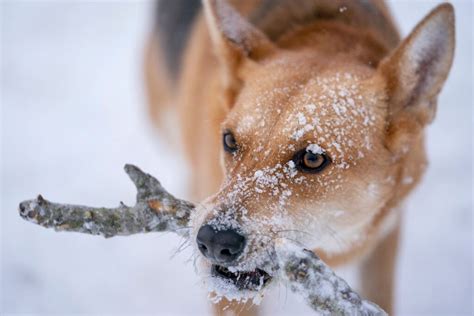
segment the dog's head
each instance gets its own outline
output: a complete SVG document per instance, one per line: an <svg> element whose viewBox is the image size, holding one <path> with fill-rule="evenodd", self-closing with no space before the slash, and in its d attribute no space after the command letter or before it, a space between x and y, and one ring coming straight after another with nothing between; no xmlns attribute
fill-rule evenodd
<svg viewBox="0 0 474 316"><path fill-rule="evenodd" d="M423 129L434 117L437 96L448 74L453 57L454 41L453 9L450 5L440 6L424 19L396 50L379 62L373 50L330 55L331 45L320 44L324 51L306 48L286 49L308 40L304 32L275 44L223 1L205 1L205 13L212 40L222 68L223 104L228 112L222 127L222 164L225 171L225 180L219 192L202 203L193 219L194 234L208 274L229 281L240 289L259 290L271 277L272 244L276 238L287 238L308 247L330 254L342 253L366 239L376 218L387 204L411 187L421 174L424 157L422 148Z"/></svg>

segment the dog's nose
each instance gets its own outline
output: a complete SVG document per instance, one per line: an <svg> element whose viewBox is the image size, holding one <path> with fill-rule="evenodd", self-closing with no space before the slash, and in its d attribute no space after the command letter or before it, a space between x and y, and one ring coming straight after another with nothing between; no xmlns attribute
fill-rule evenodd
<svg viewBox="0 0 474 316"><path fill-rule="evenodd" d="M216 230L210 225L204 225L198 230L197 240L198 248L205 257L218 263L230 263L236 259L243 252L245 245L246 238L233 229L221 230Z"/></svg>

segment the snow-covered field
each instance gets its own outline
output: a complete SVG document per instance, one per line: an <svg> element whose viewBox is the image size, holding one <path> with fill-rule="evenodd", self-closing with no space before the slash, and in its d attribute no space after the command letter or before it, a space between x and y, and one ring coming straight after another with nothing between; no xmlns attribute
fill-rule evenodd
<svg viewBox="0 0 474 316"><path fill-rule="evenodd" d="M134 188L122 171L124 163L131 162L156 175L171 192L185 197L186 175L184 160L156 136L146 116L140 70L143 44L150 18L150 3L130 1L15 1L1 2L1 73L2 87L1 129L2 139L1 170L1 314L108 314L205 315L210 306L188 259L192 253L187 250L173 257L180 240L172 234L152 234L106 240L98 237L52 232L25 222L17 215L17 202L41 193L50 200L97 205L115 206L121 200L130 204L134 199ZM455 1L457 20L457 50L453 69L441 96L436 122L428 130L428 148L431 164L423 183L409 201L406 214L397 281L397 309L401 315L471 315L473 292L472 283L472 81L473 9L471 1ZM282 287L277 287L263 304L267 315L310 315L310 310ZM403 34L407 33L438 1L396 1L391 4Z"/></svg>

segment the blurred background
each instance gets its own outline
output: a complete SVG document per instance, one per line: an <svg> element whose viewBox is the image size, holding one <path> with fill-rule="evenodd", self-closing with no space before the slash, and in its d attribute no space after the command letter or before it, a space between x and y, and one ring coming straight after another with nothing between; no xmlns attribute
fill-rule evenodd
<svg viewBox="0 0 474 316"><path fill-rule="evenodd" d="M144 41L150 27L152 3L143 1L105 1L1 1L1 298L0 313L5 315L22 314L105 314L206 315L210 305L189 260L191 253L188 249L174 256L181 240L172 234L152 234L108 239L71 233L58 233L24 222L17 214L18 201L34 197L39 193L53 201L116 207L120 200L133 205L135 194L134 187L121 169L128 161L157 176L168 190L182 197L186 196L186 170L184 160L155 134L146 113L141 69ZM471 315L473 295L472 276L472 178L473 3L466 0L453 2L456 8L457 45L454 66L440 97L437 118L428 129L428 147L430 166L422 184L408 201L397 278L397 309L400 315ZM286 289L277 286L262 304L267 315L312 315L310 310ZM389 1L404 36L440 1Z"/></svg>

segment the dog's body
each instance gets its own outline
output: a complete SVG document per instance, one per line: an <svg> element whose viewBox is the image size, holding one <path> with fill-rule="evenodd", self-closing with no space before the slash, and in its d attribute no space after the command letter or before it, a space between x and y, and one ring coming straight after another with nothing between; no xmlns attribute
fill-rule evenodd
<svg viewBox="0 0 474 316"><path fill-rule="evenodd" d="M203 14L194 1L161 1L159 11L166 12L170 2L176 15L188 17L181 25L178 38L168 47L169 37L179 17L167 16L149 42L146 61L147 81L151 113L158 125L162 125L162 112L167 106L179 114L183 149L192 166L192 193L196 200L207 198L193 220L194 233L203 254L206 268L212 263L247 271L264 267L268 260L266 254L276 238L291 238L313 249L332 266L358 259L362 264L363 294L391 313L394 266L400 223L400 204L418 182L426 166L422 128L432 120L436 106L436 98L449 71L454 47L453 13L450 5L441 6L422 21L402 44L384 1L322 0L266 0L232 1L204 1ZM212 226L215 231L234 229L246 240L237 257L222 259L209 254L201 235L203 226Z"/></svg>

